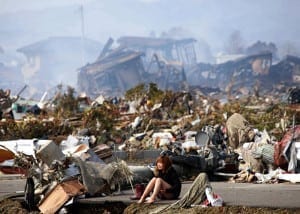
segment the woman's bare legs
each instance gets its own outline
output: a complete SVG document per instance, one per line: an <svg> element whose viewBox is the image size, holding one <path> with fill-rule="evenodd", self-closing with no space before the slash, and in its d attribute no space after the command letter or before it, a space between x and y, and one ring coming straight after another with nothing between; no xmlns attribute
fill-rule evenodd
<svg viewBox="0 0 300 214"><path fill-rule="evenodd" d="M143 203L145 200L146 196L148 196L151 191L153 191L156 181L158 178L154 177L155 178L152 178L146 187L143 194L142 195L139 201L137 202L139 203Z"/></svg>
<svg viewBox="0 0 300 214"><path fill-rule="evenodd" d="M146 202L149 203L153 203L158 195L160 193L168 198L172 196L172 194L170 193L166 193L165 191L170 188L171 188L171 185L166 182L162 179L160 178L156 178L154 182L154 185L153 192L148 201Z"/></svg>

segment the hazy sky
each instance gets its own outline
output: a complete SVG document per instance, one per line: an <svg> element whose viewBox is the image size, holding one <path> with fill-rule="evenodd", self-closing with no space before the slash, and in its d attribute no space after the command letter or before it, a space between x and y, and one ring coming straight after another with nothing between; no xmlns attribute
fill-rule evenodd
<svg viewBox="0 0 300 214"><path fill-rule="evenodd" d="M129 35L136 36L149 36L151 32L155 32L156 36L160 36L161 32L166 32L175 27L179 30L172 36L184 36L206 41L214 51L221 51L230 34L235 30L239 30L246 44L252 44L258 40L280 44L289 43L300 45L300 39L299 35L300 29L300 17L299 13L300 1L296 0L193 0L50 0L0 0L0 46L7 48L26 45L51 36L81 36L81 19L79 6L83 4L84 18L84 33L86 37L105 43L110 36L116 39L121 36Z"/></svg>
<svg viewBox="0 0 300 214"><path fill-rule="evenodd" d="M185 38L192 37L199 41L195 46L197 54L197 60L203 62L213 62L215 56L224 51L224 47L228 41L231 34L235 31L239 31L246 48L259 40L263 42L274 42L281 51L285 48L300 50L300 12L300 0L0 0L0 55L7 57L9 62L10 56L17 57L25 61L24 57L21 53L15 54L17 49L49 38L61 36L68 37L81 37L83 33L86 38L95 40L104 44L111 36L115 41L122 36L148 36L153 35L160 37L163 33L175 38ZM83 9L83 20L81 14L81 5ZM77 63L73 71L78 68ZM285 56L283 50L281 56Z"/></svg>
<svg viewBox="0 0 300 214"><path fill-rule="evenodd" d="M44 0L0 0L1 4L0 14L1 13L8 13L21 11L28 10L32 11L33 10L39 10L52 7L58 7L68 5L81 4L85 4L92 1L93 0L50 0L52 1Z"/></svg>

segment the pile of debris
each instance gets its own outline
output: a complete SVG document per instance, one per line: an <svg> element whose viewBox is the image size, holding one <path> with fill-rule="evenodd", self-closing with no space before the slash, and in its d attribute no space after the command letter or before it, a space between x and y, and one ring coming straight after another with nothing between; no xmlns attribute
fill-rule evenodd
<svg viewBox="0 0 300 214"><path fill-rule="evenodd" d="M42 213L54 213L76 197L84 195L89 197L96 196L102 196L105 194L111 194L113 190L120 190L121 185L126 182L132 185L133 174L124 160L117 160L106 163L88 146L89 142L87 138L79 139L73 136L69 136L67 140L58 145L51 140L28 140L6 141L1 142L1 158L8 159L5 161L13 161L15 166L22 168L27 178L25 189L25 200L30 210L35 210L37 206Z"/></svg>
<svg viewBox="0 0 300 214"><path fill-rule="evenodd" d="M25 111L21 119L4 118L0 123L1 169L8 173L7 166L16 167L24 171L17 171L27 175L27 184L25 189L27 205L32 209L36 206L43 212L55 212L72 199L82 196L101 196L120 190L122 185L133 187L138 178L151 179L151 163L161 152L170 156L177 171L184 178L192 177L200 172L205 172L209 174L247 172L247 176L236 176L235 182L252 182L248 175L254 174L256 178L266 180L265 176L269 173L276 174L278 179L288 179L293 182L298 182L299 168L299 137L300 131L299 103L284 103L270 96L238 98L224 103L219 94L214 96L205 96L200 91L183 92L160 91L154 83L148 86L142 84L128 91L124 98L105 98L101 96L92 101L86 96L75 97L72 90L49 101L42 101L43 105L36 105L41 111ZM141 172L136 172L133 165L149 163ZM288 178L278 171L279 167L294 178ZM245 163L243 170L240 163ZM16 110L12 109L12 115ZM55 197L57 203L53 203Z"/></svg>

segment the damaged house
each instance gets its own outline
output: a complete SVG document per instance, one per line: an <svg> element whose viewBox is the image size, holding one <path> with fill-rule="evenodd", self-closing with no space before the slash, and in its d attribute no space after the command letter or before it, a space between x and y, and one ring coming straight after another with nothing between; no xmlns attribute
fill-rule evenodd
<svg viewBox="0 0 300 214"><path fill-rule="evenodd" d="M123 94L127 90L141 83L156 83L161 90L186 91L193 87L199 87L202 89L210 89L207 91L222 91L230 95L245 96L253 94L257 96L276 89L276 86L282 83L286 86L295 84L299 84L300 75L299 73L299 57L289 56L274 65L272 53L268 51L250 55L239 55L232 58L228 57L221 60L219 64L197 63L194 43L197 41L193 39L183 39L179 40L164 38L140 37L134 37L126 36L118 39L119 46L115 49L111 49L114 40L109 39L97 61L80 69L78 77L78 82L79 90L89 94L100 93L112 96L118 96Z"/></svg>
<svg viewBox="0 0 300 214"><path fill-rule="evenodd" d="M141 57L143 53L130 50L121 49L117 49L113 51L102 57L100 56L93 64L88 64L80 69L78 73L78 86L80 91L83 91L93 96L94 95L101 94L113 96L118 96L122 94L127 90L133 87L142 82L144 73L144 69Z"/></svg>
<svg viewBox="0 0 300 214"><path fill-rule="evenodd" d="M300 58L295 56L287 55L285 58L275 65L274 64L271 68L272 78L278 83L284 83L288 85L299 85L300 83Z"/></svg>
<svg viewBox="0 0 300 214"><path fill-rule="evenodd" d="M190 85L200 85L203 87L214 88L218 88L224 91L238 92L244 94L248 94L253 88L257 84L263 79L269 75L272 62L272 53L260 53L262 54L257 54L238 58L238 59L225 62L221 64L217 64L213 65L210 64L200 63L190 69L188 77L188 81ZM273 82L269 82L269 85L264 84L264 86L271 87Z"/></svg>
<svg viewBox="0 0 300 214"><path fill-rule="evenodd" d="M187 79L190 86L200 86L204 88L217 88L229 94L242 95L246 95L255 94L273 91L277 91L288 87L298 86L300 82L300 58L298 57L289 55L277 63L273 63L272 53L267 52L241 57L219 64L199 63L187 72Z"/></svg>
<svg viewBox="0 0 300 214"><path fill-rule="evenodd" d="M194 45L196 41L195 39L191 38L177 40L169 38L162 38L144 37L140 37L126 36L118 39L118 43L119 43L121 47L125 47L145 53L145 60L148 64L152 59L153 54L156 54L165 59L169 61L175 61L180 62L187 66L196 64L197 60Z"/></svg>
<svg viewBox="0 0 300 214"><path fill-rule="evenodd" d="M258 87L259 87L263 79L269 75L271 64L272 66L272 54L268 52L264 53L247 56L232 62L228 62L217 66L217 78L219 88L227 92L239 92L244 95L247 95ZM264 87L268 88L272 87L272 82L264 82Z"/></svg>
<svg viewBox="0 0 300 214"><path fill-rule="evenodd" d="M157 84L159 88L166 90L171 90L175 91L182 90L188 90L187 80L183 63L182 63L178 61L169 61L163 58L158 56L157 54L153 54L153 55L152 59L148 65L147 72L147 82L153 82Z"/></svg>
<svg viewBox="0 0 300 214"><path fill-rule="evenodd" d="M186 90L187 84L185 72L185 67L196 63L196 56L193 44L196 40L192 39L184 39L180 40L156 38L136 37L122 37L118 39L119 47L111 49L113 41L110 37L96 62L87 65L79 69L78 76L78 86L79 90L91 95L95 95L100 93L111 96L120 96L127 90L141 83L148 83L152 82L157 84L160 89L167 90Z"/></svg>

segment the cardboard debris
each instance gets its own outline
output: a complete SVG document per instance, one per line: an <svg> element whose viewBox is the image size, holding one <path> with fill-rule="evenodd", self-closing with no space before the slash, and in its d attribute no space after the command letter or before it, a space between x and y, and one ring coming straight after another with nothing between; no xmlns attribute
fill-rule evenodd
<svg viewBox="0 0 300 214"><path fill-rule="evenodd" d="M69 180L71 181L66 181L59 184L48 193L38 206L39 209L42 213L47 214L51 214L55 213L72 197L84 194L86 190L85 189L84 185L82 184L77 180Z"/></svg>

